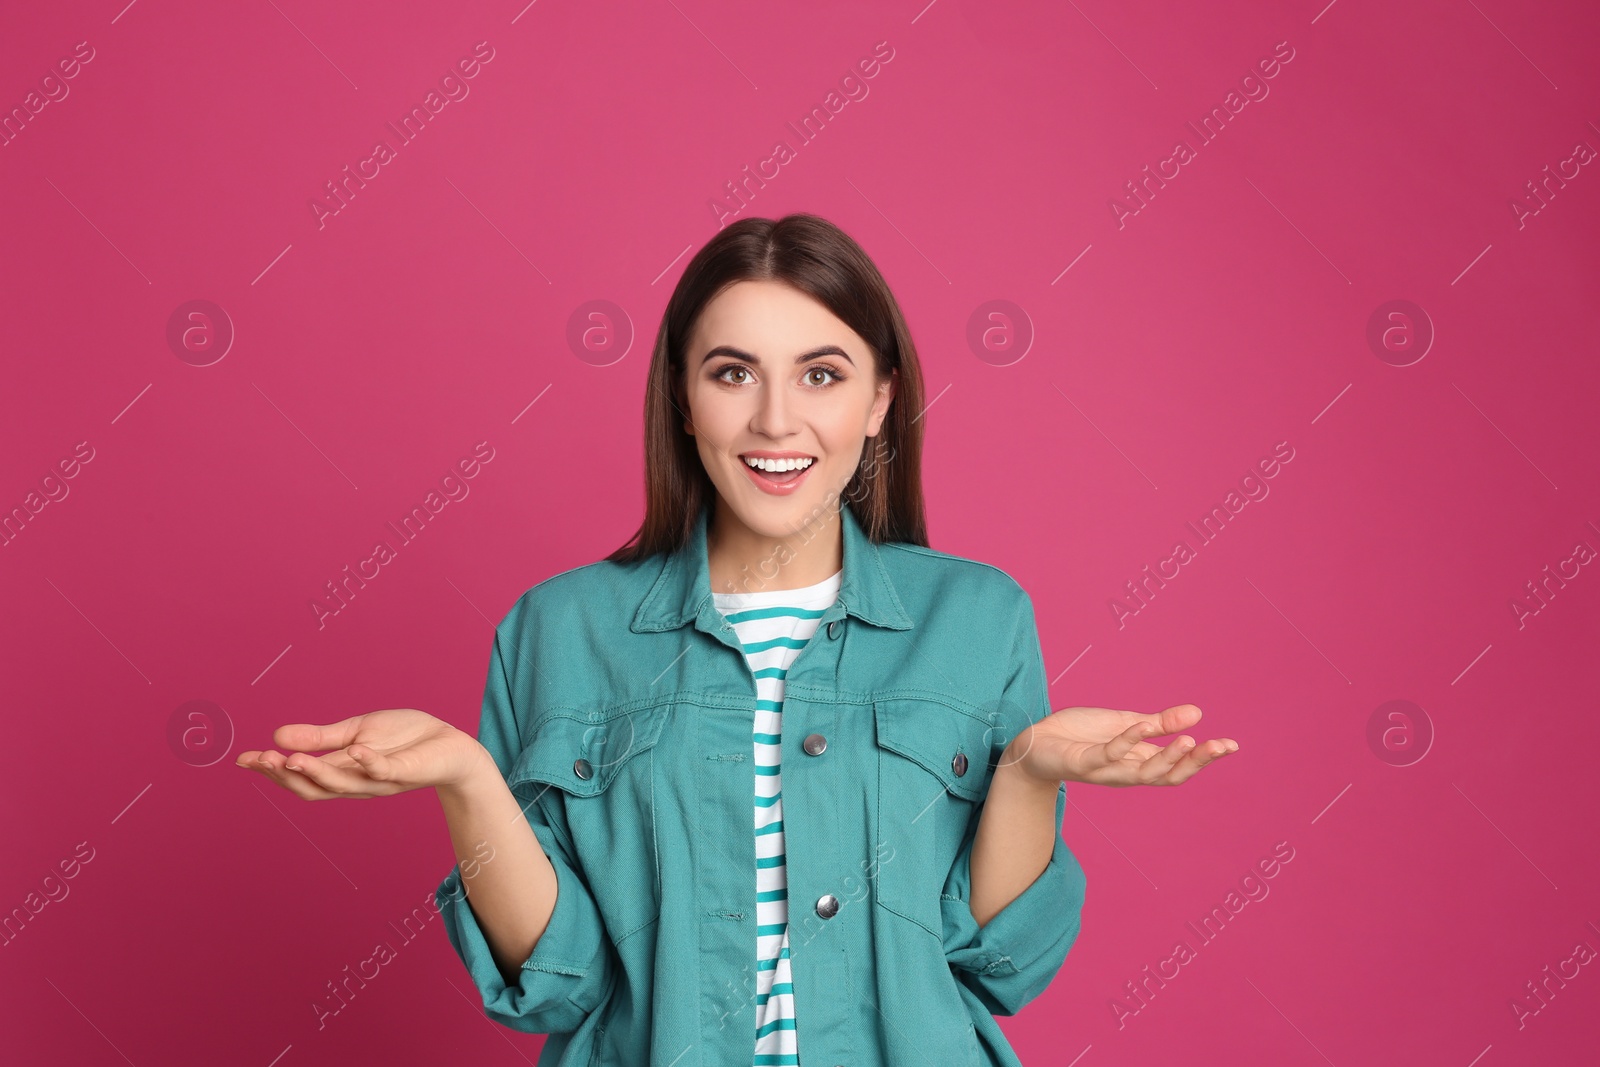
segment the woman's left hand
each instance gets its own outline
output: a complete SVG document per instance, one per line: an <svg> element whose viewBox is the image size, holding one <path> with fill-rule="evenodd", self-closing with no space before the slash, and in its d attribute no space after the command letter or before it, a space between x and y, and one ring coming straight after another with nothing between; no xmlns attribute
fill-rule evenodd
<svg viewBox="0 0 1600 1067"><path fill-rule="evenodd" d="M1179 785L1212 761L1238 750L1238 743L1226 737L1199 744L1185 733L1163 747L1151 744L1145 738L1174 734L1193 726L1203 714L1194 704L1183 704L1153 714L1089 707L1064 708L1033 724L1009 744L998 766L1015 766L1015 771L1044 785L1072 781L1111 786Z"/></svg>

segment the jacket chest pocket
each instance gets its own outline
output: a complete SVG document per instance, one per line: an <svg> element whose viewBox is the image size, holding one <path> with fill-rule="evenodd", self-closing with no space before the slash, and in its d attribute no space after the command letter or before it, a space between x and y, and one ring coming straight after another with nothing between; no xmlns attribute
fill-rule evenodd
<svg viewBox="0 0 1600 1067"><path fill-rule="evenodd" d="M878 848L881 862L877 899L888 910L921 926L936 938L942 936L940 892L970 829L975 831L973 818L988 790L995 760L1007 739L978 709L931 698L898 697L875 701L873 710L878 762Z"/></svg>
<svg viewBox="0 0 1600 1067"><path fill-rule="evenodd" d="M585 880L616 941L658 917L660 896L659 869L655 849L653 756L669 707L653 707L619 714L580 715L557 712L540 721L508 774L507 783L532 818L536 812L549 826L556 841Z"/></svg>

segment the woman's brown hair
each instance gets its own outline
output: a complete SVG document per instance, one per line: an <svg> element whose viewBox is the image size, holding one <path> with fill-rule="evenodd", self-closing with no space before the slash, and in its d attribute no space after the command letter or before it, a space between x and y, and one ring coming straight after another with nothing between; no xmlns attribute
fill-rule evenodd
<svg viewBox="0 0 1600 1067"><path fill-rule="evenodd" d="M699 513L715 499L715 488L701 462L693 438L681 427L688 414L682 407L687 342L696 319L706 305L732 283L748 280L781 280L816 299L867 342L872 352L878 382L898 370L897 390L877 436L867 439L861 463L840 496L874 543L896 541L928 546L920 473L924 387L917 354L901 310L881 274L858 244L835 225L810 213L795 213L776 220L751 216L725 227L693 257L676 285L663 314L648 371L644 415L646 507L643 523L628 542L605 559L626 564L677 550L687 543Z"/></svg>

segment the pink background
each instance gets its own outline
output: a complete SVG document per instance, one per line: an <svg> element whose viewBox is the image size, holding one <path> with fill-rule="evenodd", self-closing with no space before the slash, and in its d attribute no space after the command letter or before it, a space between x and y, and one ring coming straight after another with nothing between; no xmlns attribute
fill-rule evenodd
<svg viewBox="0 0 1600 1067"><path fill-rule="evenodd" d="M543 1040L489 1024L437 921L410 942L399 931L453 862L439 806L426 791L369 804L306 804L231 763L281 724L414 706L475 730L493 625L526 587L622 544L642 513L642 383L660 310L689 255L717 232L724 185L787 140L795 156L734 214L821 213L862 242L902 301L925 363L932 545L1006 568L1035 598L1055 702L1152 711L1191 700L1207 712L1197 737L1234 736L1242 751L1177 790L1073 787L1065 834L1089 874L1084 933L1052 987L1005 1027L1027 1064L1544 1064L1594 1062L1600 938L1593 774L1600 599L1595 350L1600 167L1562 162L1600 147L1599 19L1582 4L1444 3L803 3L210 4L34 4L0 36L0 105L8 115L84 40L94 55L0 146L4 307L0 511L62 495L7 530L0 556L5 844L0 913L66 892L7 935L0 962L8 1061L86 1064L526 1063ZM468 489L320 629L311 603L483 440L494 450ZM388 129L481 41L494 55L409 145ZM882 41L894 54L810 144L789 129ZM572 316L594 299L617 304L635 336L625 354L568 343ZM1190 129L1283 41L1294 54L1206 145ZM320 227L309 203L383 138L397 155ZM1195 156L1120 224L1111 202L1183 138ZM398 956L319 1028L314 1004L383 940ZM169 345L168 320L199 298L220 306L236 337L215 363L218 320ZM1140 606L1126 590L1182 538L1196 553ZM968 344L989 300L1011 301L1015 343ZM1255 494L1208 544L1188 528L1242 484ZM1411 301L1416 310L1374 347L1368 320L1389 300ZM1209 943L1188 923L1256 893ZM1194 956L1132 995L1184 939ZM1293 456L1265 480L1246 477L1283 442ZM1280 844L1293 857L1268 880L1248 877ZM51 480L81 441L92 459ZM185 736L188 701L215 705Z"/></svg>

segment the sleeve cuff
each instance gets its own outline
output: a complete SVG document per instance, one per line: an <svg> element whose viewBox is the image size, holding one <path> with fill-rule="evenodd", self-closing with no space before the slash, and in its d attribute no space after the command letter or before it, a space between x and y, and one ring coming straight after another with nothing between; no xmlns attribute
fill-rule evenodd
<svg viewBox="0 0 1600 1067"><path fill-rule="evenodd" d="M448 938L478 988L487 1016L511 1028L530 1033L565 1033L575 1031L604 999L614 975L604 964L606 948L600 915L585 887L564 863L551 859L557 874L558 894L550 922L528 959L521 964L516 986L506 985L482 930L463 894L459 866L452 869L434 894L443 917Z"/></svg>
<svg viewBox="0 0 1600 1067"><path fill-rule="evenodd" d="M961 980L978 995L992 1015L1013 1015L1047 987L1064 962L1079 933L1086 881L1082 867L1059 834L1048 863L1041 875L986 924L979 928L968 900L946 895L941 901L946 934L946 958ZM1057 795L1057 827L1065 814L1065 782ZM970 896L970 869L960 887ZM970 864L970 849L962 861Z"/></svg>

